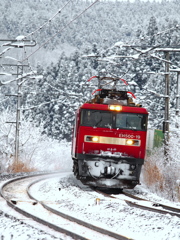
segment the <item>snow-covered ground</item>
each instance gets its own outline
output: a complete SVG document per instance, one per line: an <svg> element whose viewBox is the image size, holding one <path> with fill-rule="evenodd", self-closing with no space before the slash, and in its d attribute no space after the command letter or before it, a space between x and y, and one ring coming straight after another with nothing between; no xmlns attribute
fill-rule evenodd
<svg viewBox="0 0 180 240"><path fill-rule="evenodd" d="M62 234L62 237L54 231L48 229L39 224L32 221L32 220L25 217L16 212L7 206L6 202L0 197L0 239L8 240L12 239L13 240L43 240L60 239L65 240L70 238ZM38 142L37 144L37 138L35 142L31 141L31 144L36 146L36 150L32 161L28 163L32 169L36 169L38 171L53 171L58 170L64 172L71 171L72 167L72 163L70 155L71 148L69 143L63 142L59 143L56 141L47 141L42 143ZM10 178L14 176L21 176L29 173L20 173L13 175L9 175L5 170L3 173L4 167L6 170L11 162L8 163L5 158L4 161L1 161L0 184L1 185ZM29 145L29 147L32 151L32 146ZM33 132L34 135L38 133ZM26 149L28 153L28 149L26 148Z"/></svg>
<svg viewBox="0 0 180 240"><path fill-rule="evenodd" d="M79 183L70 172L65 177L61 178L57 177L50 180L45 180L37 185L36 184L33 190L37 190L36 197L40 200L56 201L56 208L69 214L84 220L88 221L92 224L114 231L133 239L144 240L176 240L180 239L180 222L179 218L170 216L169 214L163 215L146 211L128 206L123 200L114 199L110 199L90 190L88 187L84 187L81 191L78 186ZM5 239L55 239L68 239L68 237L58 234L36 223L17 213L7 207L4 201L1 200L1 206L5 212L18 218L19 220L7 217L3 212L0 216L0 223L1 235L5 237ZM180 203L172 203L151 193L145 188L145 187L139 186L141 187L136 187L136 191L142 194L143 192L143 196L159 202L180 207ZM100 198L100 202L98 205L95 199ZM34 225L37 227L32 227Z"/></svg>
<svg viewBox="0 0 180 240"><path fill-rule="evenodd" d="M143 210L128 206L123 200L115 199L110 199L87 188L80 190L73 175L72 174L62 179L55 179L50 181L48 180L41 183L35 188L39 195L38 200L56 201L55 208L59 210L70 214L83 220L88 221L92 224L109 230L114 231L133 239L151 240L156 239L160 240L171 239L177 240L180 239L180 222L178 217L173 217L168 214L164 215ZM154 195L149 193L151 199L158 201L165 202L165 200L158 198ZM148 194L147 190L142 187L137 187L138 192L145 192L146 197ZM96 198L100 199L100 203L96 205ZM180 204L176 204L180 209ZM52 194L49 194L50 190Z"/></svg>
<svg viewBox="0 0 180 240"><path fill-rule="evenodd" d="M38 223L33 221L33 220L22 215L11 208L9 207L4 199L0 197L0 239L7 240L52 240L56 239L65 240L71 240L73 239L68 236L64 236L66 235L58 233L57 232ZM5 176L1 176L0 183L0 187L5 182L8 177L8 176L3 175ZM21 176L26 174L17 174L13 177L21 175Z"/></svg>
<svg viewBox="0 0 180 240"><path fill-rule="evenodd" d="M68 173L63 179L53 179L43 184L39 189L39 198L44 199L52 199L58 202L57 207L63 211L85 220L87 220L95 224L120 233L122 235L126 235L133 239L151 240L155 239L162 240L180 240L180 219L177 217L173 217L168 214L164 215L130 207L123 201L115 199L110 199L89 190L85 186L84 191L79 189L77 186L77 182L72 173ZM67 237L63 235L61 236L51 230L50 230L15 212L7 206L5 202L1 199L1 206L2 214L0 211L0 236L4 236L4 240L15 239L19 240L32 239L36 240L39 239L67 239ZM72 163L70 155L70 144L61 144L61 147L58 151L58 158L55 156L54 166L58 166L62 172L72 171ZM174 203L170 202L166 199L161 198L156 195L151 193L144 185L134 188L145 197L161 203L177 206L180 208L180 203ZM19 220L7 217L5 213L7 213L18 218ZM1 175L1 185L5 180L5 175ZM100 204L96 205L96 198L100 198ZM54 167L54 170L59 170ZM51 165L51 171L52 169L52 164Z"/></svg>

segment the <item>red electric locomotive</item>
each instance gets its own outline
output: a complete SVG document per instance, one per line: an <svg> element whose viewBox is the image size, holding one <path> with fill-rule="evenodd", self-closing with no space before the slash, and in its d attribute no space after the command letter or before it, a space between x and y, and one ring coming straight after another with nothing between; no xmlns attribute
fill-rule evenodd
<svg viewBox="0 0 180 240"><path fill-rule="evenodd" d="M134 104L129 96L129 92L125 91L118 91L115 89L98 89L98 93L95 98L88 102L83 104L77 111L75 120L75 124L73 136L72 150L73 168L74 175L84 183L94 187L116 188L123 189L127 188L132 189L139 183L141 168L144 162L146 147L146 143L147 123L148 113L146 109Z"/></svg>

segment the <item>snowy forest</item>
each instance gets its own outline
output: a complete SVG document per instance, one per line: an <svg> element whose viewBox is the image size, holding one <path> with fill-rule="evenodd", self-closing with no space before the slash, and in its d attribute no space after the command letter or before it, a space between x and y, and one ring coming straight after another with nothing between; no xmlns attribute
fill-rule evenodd
<svg viewBox="0 0 180 240"><path fill-rule="evenodd" d="M156 2L136 0L132 3L128 1L100 1L84 0L52 0L19 0L15 2L11 0L1 0L0 7L1 12L0 39L1 43L0 64L0 91L1 125L0 133L1 141L1 169L8 169L9 163L14 156L15 124L17 112L17 94L19 90L21 95L20 112L20 153L21 159L27 159L30 163L36 158L35 152L41 142L46 142L46 146L56 145L63 141L63 144L71 142L71 136L75 112L78 106L92 97L92 93L97 89L96 81L86 82L91 76L114 76L125 79L129 85L120 85L122 89L132 91L136 96L136 101L149 110L149 127L162 130L164 118L164 105L165 83L164 79L165 59L163 51L156 51L158 47L163 48L170 47L177 48L180 44L180 19L179 15L180 9L180 4L178 0ZM177 97L177 70L180 64L180 52L172 52L170 56L170 67L172 71L170 75L170 111L172 134L176 125L176 135L179 129L176 103ZM6 43L10 40L19 40L19 46L15 47ZM176 136L175 137L177 143L171 151L176 151L179 143ZM22 47L20 37L28 41ZM29 41L31 45L34 40L36 46L28 46ZM25 64L22 68L18 68L19 63ZM17 76L22 76L20 82ZM179 156L174 155L174 160Z"/></svg>

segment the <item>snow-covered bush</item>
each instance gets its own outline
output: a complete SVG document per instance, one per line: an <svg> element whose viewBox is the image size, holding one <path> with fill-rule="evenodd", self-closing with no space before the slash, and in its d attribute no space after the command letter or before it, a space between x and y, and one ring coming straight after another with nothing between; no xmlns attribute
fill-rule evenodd
<svg viewBox="0 0 180 240"><path fill-rule="evenodd" d="M19 154L18 161L15 161L15 123L6 123L9 122L14 122L15 115L8 111L4 111L1 115L0 124L0 160L1 164L0 172L26 171L49 171L62 170L64 171L71 170L70 144L65 141L60 142L56 140L51 139L46 136L41 134L42 131L41 126L37 127L30 121L26 119L22 119L20 127L19 148Z"/></svg>
<svg viewBox="0 0 180 240"><path fill-rule="evenodd" d="M177 131L176 134L171 134L168 149L168 154L166 158L164 155L164 147L159 148L155 148L152 154L151 155L146 157L146 159L142 173L142 182L152 191L172 201L180 201L180 174L179 176L180 168L180 139Z"/></svg>

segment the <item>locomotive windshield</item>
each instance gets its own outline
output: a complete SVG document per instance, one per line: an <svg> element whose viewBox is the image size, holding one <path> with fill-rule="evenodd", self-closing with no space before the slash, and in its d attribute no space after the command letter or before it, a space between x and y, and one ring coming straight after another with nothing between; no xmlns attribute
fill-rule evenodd
<svg viewBox="0 0 180 240"><path fill-rule="evenodd" d="M107 128L111 128L112 126L112 114L111 112L92 110L84 110L82 111L81 120L81 125L85 126L98 127Z"/></svg>
<svg viewBox="0 0 180 240"><path fill-rule="evenodd" d="M127 113L118 113L116 116L116 128L124 129L141 130L146 130L147 126L147 119L146 115L141 114Z"/></svg>
<svg viewBox="0 0 180 240"><path fill-rule="evenodd" d="M92 110L83 109L81 113L81 126L97 127L104 128L108 128L125 129L138 130L145 131L147 128L147 115L143 114L129 113L118 113L106 111Z"/></svg>

